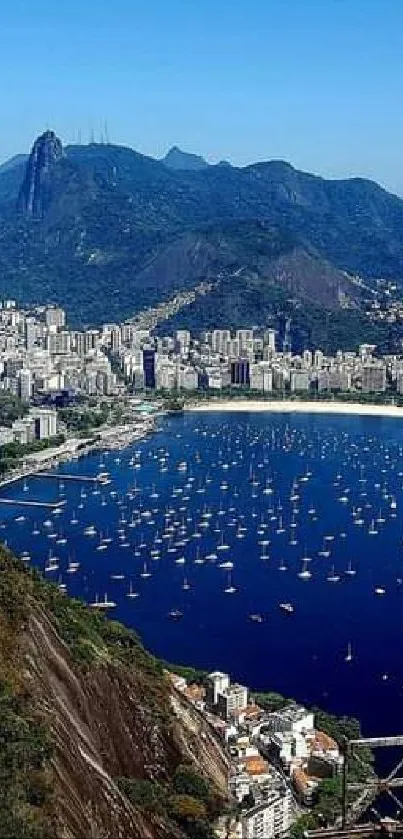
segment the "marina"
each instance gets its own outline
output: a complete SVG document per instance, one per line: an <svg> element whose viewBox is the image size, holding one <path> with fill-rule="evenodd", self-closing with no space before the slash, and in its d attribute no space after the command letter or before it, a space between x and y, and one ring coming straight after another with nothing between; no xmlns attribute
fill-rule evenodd
<svg viewBox="0 0 403 839"><path fill-rule="evenodd" d="M357 714L367 732L398 728L403 689L403 672L397 640L401 631L403 584L403 534L400 516L403 500L403 427L398 420L378 417L199 413L162 418L154 435L123 448L101 450L52 470L53 483L40 474L7 487L1 522L2 538L26 563L38 566L62 591L83 598L96 610L104 611L138 630L146 645L162 658L211 670L220 667L256 689L275 690L309 704L321 705L340 713ZM24 517L12 509L22 498L24 506L39 507Z"/></svg>

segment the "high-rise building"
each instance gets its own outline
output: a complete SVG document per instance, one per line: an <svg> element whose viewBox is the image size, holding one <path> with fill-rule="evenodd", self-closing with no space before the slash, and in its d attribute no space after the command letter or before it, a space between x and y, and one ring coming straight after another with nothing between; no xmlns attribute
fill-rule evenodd
<svg viewBox="0 0 403 839"><path fill-rule="evenodd" d="M36 342L37 332L36 322L34 318L26 318L25 323L25 345L28 352L34 348Z"/></svg>
<svg viewBox="0 0 403 839"><path fill-rule="evenodd" d="M229 675L219 671L214 671L208 675L206 682L206 698L207 704L211 707L216 706L218 701L218 695L228 689L230 684Z"/></svg>
<svg viewBox="0 0 403 839"><path fill-rule="evenodd" d="M100 342L100 334L98 330L87 330L84 334L84 354L86 355L94 352L98 349Z"/></svg>
<svg viewBox="0 0 403 839"><path fill-rule="evenodd" d="M250 368L249 361L245 359L239 359L236 361L231 362L231 385L242 386L249 386L250 382Z"/></svg>
<svg viewBox="0 0 403 839"><path fill-rule="evenodd" d="M273 355L276 351L276 331L273 329L268 329L265 334L265 343L267 344L268 348L272 353Z"/></svg>
<svg viewBox="0 0 403 839"><path fill-rule="evenodd" d="M185 367L179 369L178 376L178 387L182 389L192 391L197 390L198 384L198 378L197 371L192 367Z"/></svg>
<svg viewBox="0 0 403 839"><path fill-rule="evenodd" d="M241 354L244 354L247 350L252 342L253 346L253 329L240 329L236 331L236 337L239 341L240 351Z"/></svg>
<svg viewBox="0 0 403 839"><path fill-rule="evenodd" d="M191 341L191 333L187 330L177 330L175 334L176 341L179 345L181 351L186 352L189 350Z"/></svg>
<svg viewBox="0 0 403 839"><path fill-rule="evenodd" d="M228 344L231 339L231 334L229 330L213 330L211 341L213 352L217 353L221 355L227 354L227 348Z"/></svg>
<svg viewBox="0 0 403 839"><path fill-rule="evenodd" d="M365 363L362 368L362 392L366 393L377 392L384 392L386 388L386 370L385 365L381 362Z"/></svg>
<svg viewBox="0 0 403 839"><path fill-rule="evenodd" d="M292 370L290 374L290 388L291 392L297 392L308 391L310 386L310 375L308 371L302 370Z"/></svg>
<svg viewBox="0 0 403 839"><path fill-rule="evenodd" d="M48 328L54 327L57 329L64 328L66 320L65 312L62 308L54 306L56 307L50 307L45 310L45 321Z"/></svg>
<svg viewBox="0 0 403 839"><path fill-rule="evenodd" d="M35 435L37 439L44 439L55 436L57 433L57 413L55 410L42 408L40 409L36 409L33 415L35 423Z"/></svg>
<svg viewBox="0 0 403 839"><path fill-rule="evenodd" d="M121 331L119 326L115 326L111 331L111 348L113 352L116 352L120 347L122 342L121 337Z"/></svg>
<svg viewBox="0 0 403 839"><path fill-rule="evenodd" d="M22 402L29 403L31 398L32 392L32 375L30 370L24 368L19 371L19 395Z"/></svg>
<svg viewBox="0 0 403 839"><path fill-rule="evenodd" d="M144 385L146 389L155 389L156 383L155 369L156 365L156 354L154 349L150 348L143 348L143 361L144 381Z"/></svg>
<svg viewBox="0 0 403 839"><path fill-rule="evenodd" d="M284 836L288 835L294 816L294 807L291 792L282 790L277 791L273 790L264 801L247 811L241 818L242 828L242 839L279 839Z"/></svg>

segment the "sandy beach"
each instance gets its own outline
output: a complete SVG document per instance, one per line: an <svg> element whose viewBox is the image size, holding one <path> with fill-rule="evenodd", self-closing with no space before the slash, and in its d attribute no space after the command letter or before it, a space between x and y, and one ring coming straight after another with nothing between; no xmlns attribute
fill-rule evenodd
<svg viewBox="0 0 403 839"><path fill-rule="evenodd" d="M382 405L338 402L334 401L327 401L319 402L283 400L270 401L256 400L232 400L228 401L211 399L208 403L192 406L188 410L199 412L207 412L218 411L223 413L232 412L257 412L290 413L333 414L356 415L395 418L403 418L403 408L391 405Z"/></svg>

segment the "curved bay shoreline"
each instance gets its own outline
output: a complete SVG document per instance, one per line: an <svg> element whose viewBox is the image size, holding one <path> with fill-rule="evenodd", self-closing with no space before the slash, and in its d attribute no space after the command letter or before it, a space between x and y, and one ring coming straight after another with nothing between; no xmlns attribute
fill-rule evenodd
<svg viewBox="0 0 403 839"><path fill-rule="evenodd" d="M216 400L212 399L205 403L185 406L185 410L195 412L208 412L217 411L225 413L236 412L246 412L297 413L357 415L372 417L403 418L403 408L393 405L386 405L351 403L347 403L335 401L327 401L269 400Z"/></svg>

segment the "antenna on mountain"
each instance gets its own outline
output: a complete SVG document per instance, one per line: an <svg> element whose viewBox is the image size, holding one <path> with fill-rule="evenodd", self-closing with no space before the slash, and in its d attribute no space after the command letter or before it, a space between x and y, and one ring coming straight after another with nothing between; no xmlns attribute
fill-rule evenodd
<svg viewBox="0 0 403 839"><path fill-rule="evenodd" d="M94 144L95 143L95 139L94 130L92 126L90 133L90 144Z"/></svg>
<svg viewBox="0 0 403 839"><path fill-rule="evenodd" d="M77 139L78 145L81 145L82 141L82 134L81 129L78 129Z"/></svg>
<svg viewBox="0 0 403 839"><path fill-rule="evenodd" d="M105 143L109 145L109 139L108 124L106 120L105 119L104 126L104 133Z"/></svg>

